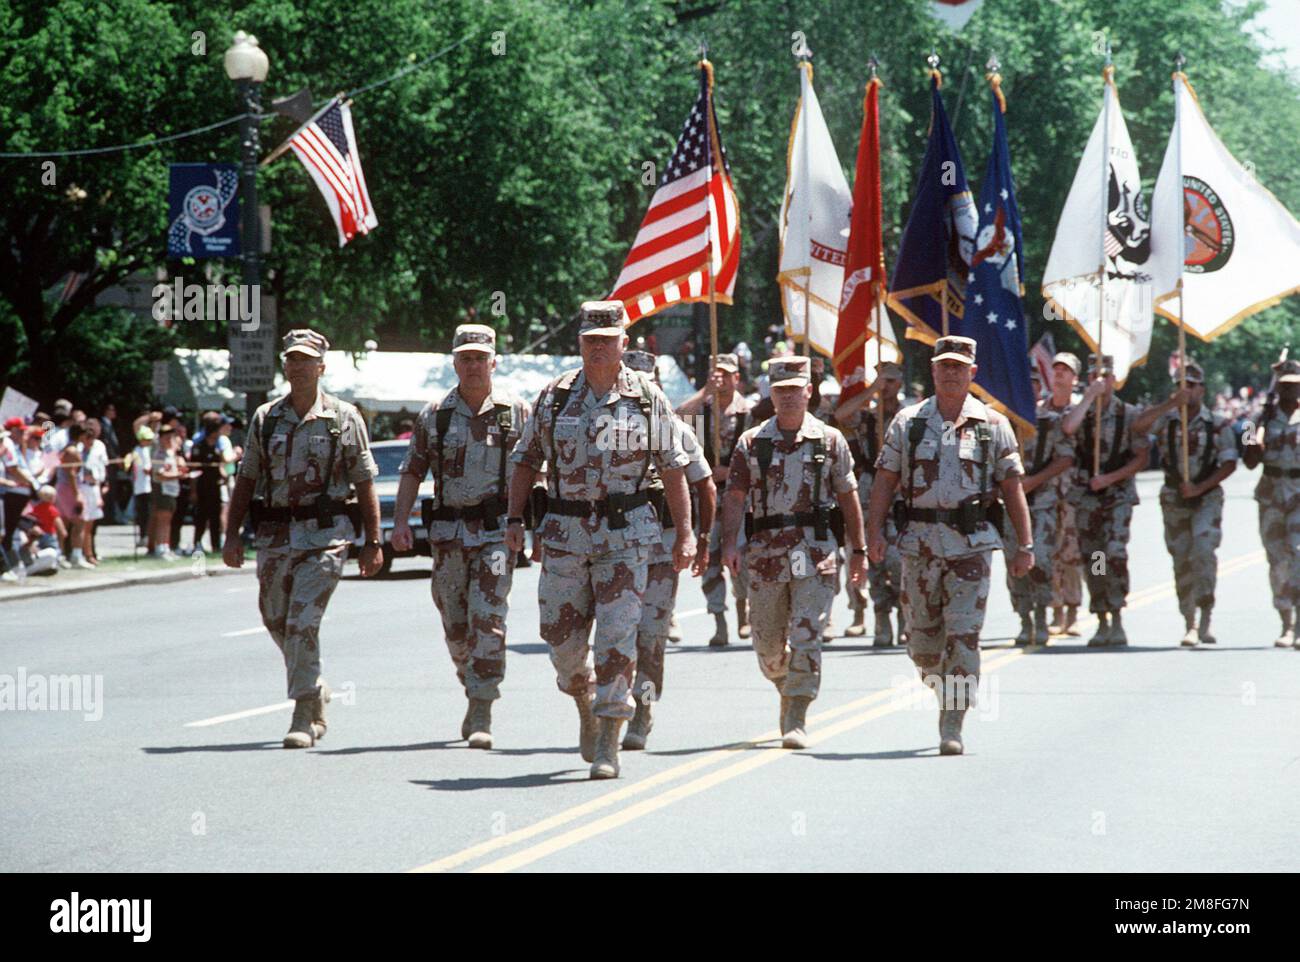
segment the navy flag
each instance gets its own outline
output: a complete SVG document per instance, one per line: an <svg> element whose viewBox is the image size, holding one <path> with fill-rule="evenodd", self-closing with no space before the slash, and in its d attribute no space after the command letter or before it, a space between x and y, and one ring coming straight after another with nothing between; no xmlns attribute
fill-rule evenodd
<svg viewBox="0 0 1300 962"><path fill-rule="evenodd" d="M974 387L981 397L1023 427L1034 427L1037 401L1031 382L1028 334L1022 303L1022 240L1020 219L1014 190L1004 117L1005 103L1000 90L1000 77L991 76L994 138L979 200L979 228L971 264L965 311L960 333L977 341L978 368Z"/></svg>
<svg viewBox="0 0 1300 962"><path fill-rule="evenodd" d="M978 220L956 143L939 92L940 76L937 70L931 72L932 114L929 139L891 282L888 306L903 316L908 325L907 337L933 344L943 333L965 335L963 320L967 280ZM946 332L941 298L946 295L948 311Z"/></svg>

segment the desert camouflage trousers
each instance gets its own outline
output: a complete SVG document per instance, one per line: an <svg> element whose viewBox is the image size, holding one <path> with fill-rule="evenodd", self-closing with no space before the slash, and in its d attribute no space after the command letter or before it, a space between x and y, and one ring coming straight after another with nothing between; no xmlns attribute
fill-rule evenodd
<svg viewBox="0 0 1300 962"><path fill-rule="evenodd" d="M769 582L756 579L750 574L750 614L753 646L763 675L786 696L817 698L820 683L822 633L829 620L832 604L837 591L836 574L816 574L783 582Z"/></svg>
<svg viewBox="0 0 1300 962"><path fill-rule="evenodd" d="M1098 497L1088 492L1075 507L1079 545L1090 597L1089 610L1093 613L1120 611L1125 607L1130 583L1127 552L1134 506L1126 501Z"/></svg>
<svg viewBox="0 0 1300 962"><path fill-rule="evenodd" d="M972 697L980 668L980 635L985 617L990 578L990 551L985 551L954 558L935 557L923 543L920 553L903 555L903 605L909 629L908 652L923 682L942 699L946 693L961 692L969 685Z"/></svg>
<svg viewBox="0 0 1300 962"><path fill-rule="evenodd" d="M1030 514L1034 547L1034 567L1024 577L1014 577L1010 572L1010 566L1018 547L1018 541L1008 513L1004 513L1002 536L1007 573L1007 585L1013 608L1020 615L1031 614L1037 606L1044 608L1051 606L1053 590L1052 566L1056 533L1057 514L1055 505L1037 509L1031 503Z"/></svg>
<svg viewBox="0 0 1300 962"><path fill-rule="evenodd" d="M1280 611L1300 607L1300 496L1292 496L1289 500L1279 495L1270 500L1259 502L1259 520L1261 537L1269 566L1269 575L1274 607Z"/></svg>
<svg viewBox="0 0 1300 962"><path fill-rule="evenodd" d="M1172 488L1162 487L1159 496L1163 516L1165 544L1172 560L1179 608L1185 619L1191 619L1198 607L1213 607L1217 572L1217 550L1222 540L1222 520L1224 497L1223 488L1216 488L1189 505Z"/></svg>
<svg viewBox="0 0 1300 962"><path fill-rule="evenodd" d="M647 703L659 700L663 690L664 660L671 619L675 605L679 579L679 574L670 560L649 565L640 621L636 641L636 667L633 696L637 701Z"/></svg>
<svg viewBox="0 0 1300 962"><path fill-rule="evenodd" d="M1066 496L1060 496L1057 501L1057 511L1052 568L1052 595L1050 603L1053 607L1082 605L1082 579L1075 507Z"/></svg>
<svg viewBox="0 0 1300 962"><path fill-rule="evenodd" d="M349 545L343 544L332 548L296 550L287 546L262 548L257 551L256 562L259 592L258 603L263 623L283 655L287 678L287 696L295 700L317 696L322 683L319 644L319 629L325 610L341 576Z"/></svg>
<svg viewBox="0 0 1300 962"><path fill-rule="evenodd" d="M721 511L720 507L710 533L711 554L708 565L703 574L701 587L705 596L709 615L726 613L726 587L724 581L724 567L721 560ZM732 594L739 605L748 599L749 576L745 562L745 539L743 529L738 535L737 542L741 555L740 574L734 577L728 569L725 577L731 581ZM722 499L719 492L719 507Z"/></svg>
<svg viewBox="0 0 1300 962"><path fill-rule="evenodd" d="M433 562L430 592L440 614L446 642L457 676L468 698L494 700L500 697L499 687L505 675L506 657L506 619L515 558L501 541L467 548L454 540L432 544Z"/></svg>
<svg viewBox="0 0 1300 962"><path fill-rule="evenodd" d="M650 547L634 546L588 556L545 547L539 584L540 635L547 643L560 690L574 696L595 692L594 711L597 716L630 719L634 713L633 688L637 657L637 636L642 614Z"/></svg>

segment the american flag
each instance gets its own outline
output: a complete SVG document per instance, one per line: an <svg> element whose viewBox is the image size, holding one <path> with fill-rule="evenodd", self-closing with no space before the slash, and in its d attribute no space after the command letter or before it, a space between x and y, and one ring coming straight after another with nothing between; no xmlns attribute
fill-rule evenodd
<svg viewBox="0 0 1300 962"><path fill-rule="evenodd" d="M716 302L730 304L735 284L741 246L737 203L714 114L710 119L712 70L706 61L701 70L700 91L610 296L624 303L630 323L676 303L707 301L712 284Z"/></svg>
<svg viewBox="0 0 1300 962"><path fill-rule="evenodd" d="M1042 385L1046 388L1051 386L1051 372L1056 352L1053 335L1048 331L1033 345L1030 351L1030 358L1040 375Z"/></svg>
<svg viewBox="0 0 1300 962"><path fill-rule="evenodd" d="M289 146L311 174L327 204L338 230L340 248L359 233L364 234L377 225L377 219L372 208L361 166L349 106L336 98L331 105L300 129L290 140Z"/></svg>

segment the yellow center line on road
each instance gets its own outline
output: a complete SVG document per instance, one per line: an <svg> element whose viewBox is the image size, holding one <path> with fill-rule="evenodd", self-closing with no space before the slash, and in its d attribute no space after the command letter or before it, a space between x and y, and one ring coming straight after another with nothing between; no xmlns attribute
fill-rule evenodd
<svg viewBox="0 0 1300 962"><path fill-rule="evenodd" d="M486 841L418 867L412 872L437 872L448 871L688 776L741 753L743 757L720 769L709 772L605 816L473 869L477 872L511 871L610 830L796 752L779 748L757 751L763 742L780 737L774 729L754 739L711 752L548 817L536 823ZM906 693L891 687L810 717L809 728L846 714L850 716L828 727L810 732L809 745L818 744L884 716L935 697L916 680ZM1144 607L1176 593L1172 580L1131 594L1128 608ZM982 665L981 674L988 674L1024 656L1037 648L1017 648L1009 650L993 649ZM1229 575L1264 560L1262 549L1230 559L1219 566L1219 576Z"/></svg>

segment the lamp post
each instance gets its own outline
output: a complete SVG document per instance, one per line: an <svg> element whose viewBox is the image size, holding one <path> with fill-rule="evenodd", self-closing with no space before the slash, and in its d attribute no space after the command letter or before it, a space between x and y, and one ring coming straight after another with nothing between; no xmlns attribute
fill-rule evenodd
<svg viewBox="0 0 1300 962"><path fill-rule="evenodd" d="M236 84L240 108L244 114L240 122L240 134L242 150L239 191L243 198L241 273L242 282L257 301L256 316L260 317L261 251L260 216L257 198L256 174L258 165L261 104L261 86L268 74L269 62L256 37L241 30L234 34L232 45L224 53L224 68L227 75ZM247 397L247 415L250 420L257 407L265 401L265 392L248 392Z"/></svg>

